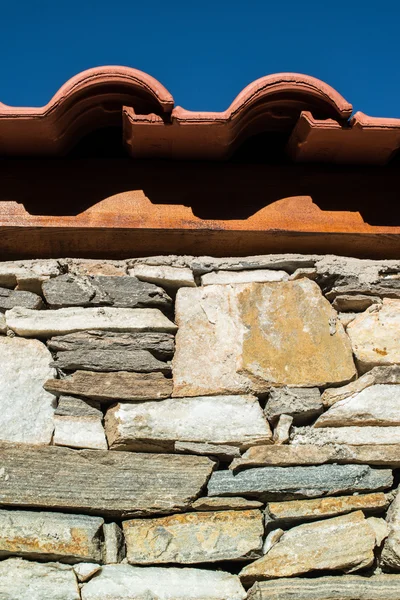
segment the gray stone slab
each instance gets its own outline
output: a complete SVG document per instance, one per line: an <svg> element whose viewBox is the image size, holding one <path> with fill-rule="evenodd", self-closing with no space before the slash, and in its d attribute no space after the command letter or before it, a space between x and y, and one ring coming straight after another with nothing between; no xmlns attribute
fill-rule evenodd
<svg viewBox="0 0 400 600"><path fill-rule="evenodd" d="M333 307L339 312L362 312L368 308L373 304L381 304L382 302L381 298L377 296L371 296L360 294L346 294L342 295L337 295L332 303Z"/></svg>
<svg viewBox="0 0 400 600"><path fill-rule="evenodd" d="M230 461L235 458L239 458L241 455L239 448L227 445L219 445L207 443L191 442L175 442L174 447L175 452L187 454L210 455L215 457L222 461Z"/></svg>
<svg viewBox="0 0 400 600"><path fill-rule="evenodd" d="M122 530L116 523L107 523L103 525L104 543L103 559L106 564L113 564L121 562L125 557L126 551L124 538Z"/></svg>
<svg viewBox="0 0 400 600"><path fill-rule="evenodd" d="M244 510L261 508L264 505L260 502L255 500L250 500L239 497L202 497L193 502L191 509L198 511L212 511L235 510Z"/></svg>
<svg viewBox="0 0 400 600"><path fill-rule="evenodd" d="M47 341L48 347L57 352L62 351L73 351L82 350L86 351L95 350L121 351L123 350L127 352L139 350L146 350L150 352L157 358L161 360L168 360L173 357L174 349L174 335L169 333L147 332L137 332L129 333L94 330L73 333L62 336L56 336Z"/></svg>
<svg viewBox="0 0 400 600"><path fill-rule="evenodd" d="M158 455L92 450L74 450L58 447L41 447L31 446L28 453L25 445L0 445L1 468L0 491L0 505L15 508L22 507L43 508L119 517L172 513L187 509L200 494L210 475L215 463L206 457L183 455Z"/></svg>
<svg viewBox="0 0 400 600"><path fill-rule="evenodd" d="M81 370L107 372L120 371L122 370L130 372L145 372L143 373L155 372L170 373L172 369L170 365L155 358L151 353L146 350L137 350L133 351L127 350L81 350L66 351L57 353L51 366L67 371Z"/></svg>
<svg viewBox="0 0 400 600"><path fill-rule="evenodd" d="M78 306L111 306L125 308L142 308L147 307L168 308L172 307L172 300L164 290L151 283L141 281L134 277L129 276L111 277L106 276L82 277L65 274L42 283L43 293L46 300L51 308L58 308Z"/></svg>
<svg viewBox="0 0 400 600"><path fill-rule="evenodd" d="M41 297L28 291L18 291L5 288L0 288L0 312L4 312L15 307L22 307L30 309L40 309L44 306Z"/></svg>
<svg viewBox="0 0 400 600"><path fill-rule="evenodd" d="M102 527L104 523L103 518L84 515L65 514L54 512L40 512L16 510L0 510L0 557L19 556L35 560L43 560L50 561L57 560L69 563L85 561L102 562Z"/></svg>
<svg viewBox="0 0 400 600"><path fill-rule="evenodd" d="M50 379L43 384L46 390L57 395L68 395L81 396L102 402L111 402L115 400L135 401L154 400L168 398L172 392L172 380L164 377L163 373L140 373L118 372L104 373L85 371L76 371L71 375L62 379Z"/></svg>
<svg viewBox="0 0 400 600"><path fill-rule="evenodd" d="M308 422L319 415L323 409L320 392L318 388L289 388L285 386L281 388L271 388L264 413L268 420L275 425L282 414L292 416L294 424L303 424Z"/></svg>
<svg viewBox="0 0 400 600"><path fill-rule="evenodd" d="M85 400L71 396L60 396L58 400L58 405L55 411L55 415L62 416L89 417L97 417L102 419L103 415L102 411L100 409L100 403L92 400Z"/></svg>
<svg viewBox="0 0 400 600"><path fill-rule="evenodd" d="M390 488L394 482L391 470L374 469L365 465L324 465L309 467L271 467L257 468L241 471L235 475L230 471L218 471L213 474L208 484L208 496L244 496L253 497L262 501L278 499L293 499L358 492L378 491Z"/></svg>

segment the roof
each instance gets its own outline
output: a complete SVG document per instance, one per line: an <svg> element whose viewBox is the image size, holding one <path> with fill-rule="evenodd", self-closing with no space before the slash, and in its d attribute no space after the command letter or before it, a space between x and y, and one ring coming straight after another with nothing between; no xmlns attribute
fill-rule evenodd
<svg viewBox="0 0 400 600"><path fill-rule="evenodd" d="M144 72L126 67L111 66L92 69L80 73L64 84L46 106L40 108L12 107L0 103L0 156L63 156L86 135L99 129L116 126L121 128L123 141L127 153L134 158L153 158L226 160L247 140L259 134L281 134L285 141L285 151L289 159L296 162L324 162L342 164L386 164L400 147L400 119L372 118L358 111L352 116L353 107L339 93L327 84L313 77L292 73L269 75L253 82L242 91L224 112L192 112L175 105L173 97L161 83Z"/></svg>

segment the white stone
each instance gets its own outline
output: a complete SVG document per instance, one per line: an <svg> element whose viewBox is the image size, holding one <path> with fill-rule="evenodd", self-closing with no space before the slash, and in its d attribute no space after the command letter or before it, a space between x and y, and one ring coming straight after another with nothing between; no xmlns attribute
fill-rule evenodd
<svg viewBox="0 0 400 600"><path fill-rule="evenodd" d="M355 426L396 426L400 425L400 385L378 384L369 387L360 392L353 395L336 403L318 418L313 427L332 427Z"/></svg>
<svg viewBox="0 0 400 600"><path fill-rule="evenodd" d="M77 579L74 572L70 566L54 563L46 564L31 562L16 558L12 558L0 562L0 600L80 600L80 596Z"/></svg>
<svg viewBox="0 0 400 600"><path fill-rule="evenodd" d="M34 260L8 261L0 262L0 287L13 288L18 285L19 289L28 289L23 284L20 288L20 283L29 281L29 291L40 293L42 282L50 278L60 274L60 267L57 261L52 259L46 260Z"/></svg>
<svg viewBox="0 0 400 600"><path fill-rule="evenodd" d="M110 448L137 450L143 449L143 445L151 446L151 444L173 450L175 441L196 442L208 442L212 444L229 444L244 448L254 445L271 442L271 431L257 399L252 396L216 396L212 397L174 398L154 402L132 403L120 403L108 410L105 421L105 428Z"/></svg>
<svg viewBox="0 0 400 600"><path fill-rule="evenodd" d="M129 274L142 281L153 283L160 286L175 289L182 287L195 287L196 285L191 269L183 267L176 267L164 265L156 266L157 265L138 264L134 266L134 268L129 270Z"/></svg>
<svg viewBox="0 0 400 600"><path fill-rule="evenodd" d="M52 359L50 352L43 343L37 340L27 340L14 337L0 337L0 344L0 441L34 444L50 444L54 428L55 397L42 388L46 380L55 376L55 370L48 365Z"/></svg>
<svg viewBox="0 0 400 600"><path fill-rule="evenodd" d="M373 305L350 323L347 327L347 332L351 340L357 363L361 372L365 372L376 366L395 364L400 364L400 346L399 342L400 334L400 300L395 300L384 298L382 305Z"/></svg>
<svg viewBox="0 0 400 600"><path fill-rule="evenodd" d="M162 332L174 332L178 328L158 309L151 308L143 309L115 308L111 307L86 308L71 308L41 311L19 308L15 308L6 312L6 318L7 326L19 335L29 337L49 337L87 330L122 331L129 332L157 331Z"/></svg>
<svg viewBox="0 0 400 600"><path fill-rule="evenodd" d="M108 449L107 443L103 426L101 421L98 417L84 416L63 416L55 415L54 420L54 433L53 444L59 446L68 446L74 448L103 449Z"/></svg>
<svg viewBox="0 0 400 600"><path fill-rule="evenodd" d="M352 427L329 427L319 428L307 427L293 428L293 432L291 438L291 444L298 445L302 444L321 445L332 444L355 445L364 445L368 446L375 445L385 445L400 444L400 427L383 427L365 426L359 427L356 426Z"/></svg>
<svg viewBox="0 0 400 600"><path fill-rule="evenodd" d="M283 529L278 528L269 532L264 542L263 547L263 553L264 555L268 553L272 548L274 546L277 544L284 533Z"/></svg>
<svg viewBox="0 0 400 600"><path fill-rule="evenodd" d="M292 425L293 421L293 417L289 415L282 414L279 418L278 422L274 430L273 439L274 443L280 445L288 443L290 434L290 429Z"/></svg>
<svg viewBox="0 0 400 600"><path fill-rule="evenodd" d="M381 559L383 565L400 572L400 495L398 492L396 496L388 510L386 518L389 529L389 533L384 545L382 552Z"/></svg>
<svg viewBox="0 0 400 600"><path fill-rule="evenodd" d="M101 569L101 565L94 563L79 563L75 565L74 564L73 569L77 577L79 582L82 583L87 581Z"/></svg>
<svg viewBox="0 0 400 600"><path fill-rule="evenodd" d="M257 282L259 283L281 281L288 280L289 276L285 271L262 269L257 270L231 271L216 271L205 274L201 278L201 282L203 286L217 284L232 284Z"/></svg>
<svg viewBox="0 0 400 600"><path fill-rule="evenodd" d="M2 334L6 334L7 330L7 328L5 316L3 313L0 313L0 333Z"/></svg>
<svg viewBox="0 0 400 600"><path fill-rule="evenodd" d="M82 600L242 600L246 599L246 593L237 576L225 572L188 568L137 567L125 565L105 565L99 574L82 587L81 594Z"/></svg>

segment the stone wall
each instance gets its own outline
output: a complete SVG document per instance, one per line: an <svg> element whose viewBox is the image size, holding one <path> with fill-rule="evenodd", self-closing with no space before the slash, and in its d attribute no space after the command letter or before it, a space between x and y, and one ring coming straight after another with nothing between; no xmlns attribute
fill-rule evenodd
<svg viewBox="0 0 400 600"><path fill-rule="evenodd" d="M400 262L359 260L332 256L270 255L239 258L165 256L118 261L72 260L0 262L0 600L8 600L340 600L400 600L400 497L397 493L400 465Z"/></svg>

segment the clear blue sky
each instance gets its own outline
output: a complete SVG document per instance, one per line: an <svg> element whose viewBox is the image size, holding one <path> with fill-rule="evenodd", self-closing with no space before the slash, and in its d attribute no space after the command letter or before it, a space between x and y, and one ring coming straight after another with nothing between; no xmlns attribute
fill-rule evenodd
<svg viewBox="0 0 400 600"><path fill-rule="evenodd" d="M193 110L224 110L243 87L256 78L273 72L292 71L313 75L332 85L358 110L377 116L400 117L400 1L395 0L375 2L357 0L351 3L315 0L246 0L161 1L157 0L82 0L22 1L3 0L0 5L0 102L13 105L38 106L45 104L67 79L86 68L107 64L131 66L146 71L161 81L173 95L177 104Z"/></svg>

